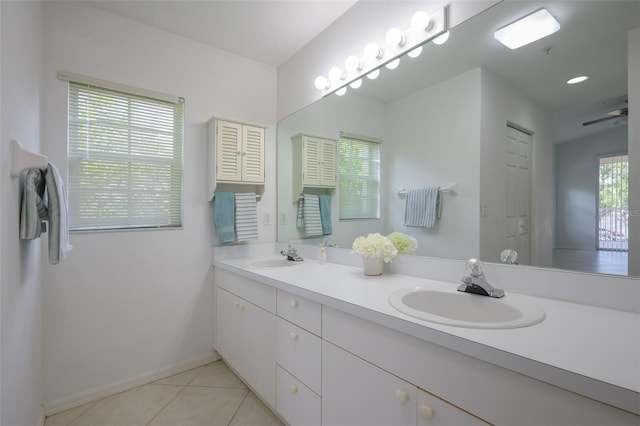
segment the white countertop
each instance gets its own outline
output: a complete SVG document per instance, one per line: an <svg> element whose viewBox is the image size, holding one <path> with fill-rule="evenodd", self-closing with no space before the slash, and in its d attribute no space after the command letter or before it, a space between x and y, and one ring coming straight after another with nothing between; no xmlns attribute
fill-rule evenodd
<svg viewBox="0 0 640 426"><path fill-rule="evenodd" d="M247 257L240 259L214 259L214 266L289 292L390 328L583 395L640 415L640 314L537 297L520 295L539 304L547 314L545 320L533 326L514 329L473 329L442 325L417 319L399 312L388 303L388 296L396 290L417 287L447 287L456 288L458 284L394 274L370 277L363 275L362 268L329 263L322 265L312 260L306 260L294 266L281 268L248 269L240 266L247 261Z"/></svg>

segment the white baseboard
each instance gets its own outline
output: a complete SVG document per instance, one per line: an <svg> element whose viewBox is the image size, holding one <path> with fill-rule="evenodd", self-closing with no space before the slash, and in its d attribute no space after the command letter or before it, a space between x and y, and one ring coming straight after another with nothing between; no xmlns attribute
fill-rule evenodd
<svg viewBox="0 0 640 426"><path fill-rule="evenodd" d="M48 416L112 395L185 371L194 368L216 361L221 359L216 351L203 355L181 363L158 370L145 373L123 380L111 383L50 402L45 402L43 409L43 421L40 425L44 425L44 415Z"/></svg>

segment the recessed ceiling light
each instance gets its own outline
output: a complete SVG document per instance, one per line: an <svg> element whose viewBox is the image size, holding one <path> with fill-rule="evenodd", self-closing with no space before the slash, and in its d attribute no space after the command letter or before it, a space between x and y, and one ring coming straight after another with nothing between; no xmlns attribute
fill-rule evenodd
<svg viewBox="0 0 640 426"><path fill-rule="evenodd" d="M574 84L580 83L588 79L588 76L583 76L585 75L581 76L580 76L572 78L567 81L567 84L571 85Z"/></svg>
<svg viewBox="0 0 640 426"><path fill-rule="evenodd" d="M542 8L506 26L501 28L494 33L494 38L512 50L523 46L557 32L560 28L560 24L546 9Z"/></svg>

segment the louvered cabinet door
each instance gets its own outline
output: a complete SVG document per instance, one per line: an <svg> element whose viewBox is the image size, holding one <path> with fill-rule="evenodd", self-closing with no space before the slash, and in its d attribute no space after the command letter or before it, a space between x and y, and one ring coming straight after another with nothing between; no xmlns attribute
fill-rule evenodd
<svg viewBox="0 0 640 426"><path fill-rule="evenodd" d="M336 187L336 143L332 140L322 140L321 146L320 175L320 180L319 184L323 186L332 187Z"/></svg>
<svg viewBox="0 0 640 426"><path fill-rule="evenodd" d="M303 186L316 186L320 184L321 176L320 164L321 160L321 144L323 140L311 137L303 137L303 147L302 151L303 155Z"/></svg>
<svg viewBox="0 0 640 426"><path fill-rule="evenodd" d="M236 182L242 180L242 147L243 129L241 124L230 122L218 121L216 125L216 179L219 181L229 181Z"/></svg>
<svg viewBox="0 0 640 426"><path fill-rule="evenodd" d="M242 171L242 181L246 182L265 183L265 130L262 128L243 125Z"/></svg>

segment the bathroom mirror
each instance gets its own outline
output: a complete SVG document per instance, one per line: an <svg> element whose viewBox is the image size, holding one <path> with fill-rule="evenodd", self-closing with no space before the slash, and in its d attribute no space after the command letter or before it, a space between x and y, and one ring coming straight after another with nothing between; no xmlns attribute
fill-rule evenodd
<svg viewBox="0 0 640 426"><path fill-rule="evenodd" d="M388 233L399 230L418 239L417 255L461 259L480 256L484 261L498 262L504 248L518 251L518 264L627 275L626 221L631 212L606 203L605 188L599 186L599 174L625 171L624 159L609 158L627 153L627 33L640 24L640 3L632 1L577 1L543 2L502 2L452 29L449 40L442 46L427 42L419 58L403 57L397 70L382 69L377 80L365 79L359 89L349 89L345 96L330 95L278 122L278 240L319 244L320 238L308 239L296 225L298 195L291 192L292 136L301 133L339 140L341 132L381 139L380 218L365 220L339 220L339 188L331 192L333 232L328 243L349 248L354 238L372 232ZM544 6L562 24L559 32L513 51L493 39L494 31ZM458 194L442 193L443 212L434 229L404 227L405 201L398 190L435 186L445 187L456 182ZM590 78L581 84L567 85L567 79L585 74Z"/></svg>

